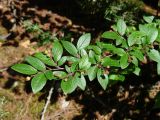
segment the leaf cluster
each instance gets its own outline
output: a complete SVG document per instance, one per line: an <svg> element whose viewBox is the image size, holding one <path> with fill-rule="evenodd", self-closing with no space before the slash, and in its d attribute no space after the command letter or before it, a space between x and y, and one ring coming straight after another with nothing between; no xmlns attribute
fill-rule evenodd
<svg viewBox="0 0 160 120"><path fill-rule="evenodd" d="M44 87L48 80L53 81L57 80L61 82L61 88L65 94L69 94L76 90L77 86L84 91L87 85L87 80L92 81L96 79L105 91L110 83L118 81L124 81L126 75L133 73L136 75L140 75L141 70L140 66L149 62L149 61L153 61L157 63L157 74L160 74L160 51L159 53L160 45L160 27L159 20L154 20L153 16L146 17L145 15L144 20L147 22L144 24L140 24L138 28L136 28L133 26L127 26L123 19L119 19L116 24L112 26L112 30L104 32L101 36L101 41L91 44L91 34L89 33L83 34L78 40L76 45L69 41L63 39L61 40L58 39L54 40L52 50L52 56L48 56L45 54L40 52L35 54L32 56L25 57L25 61L29 64L23 63L12 65L12 69L23 74L29 75L33 75L31 82L31 86L34 93L39 92Z"/></svg>

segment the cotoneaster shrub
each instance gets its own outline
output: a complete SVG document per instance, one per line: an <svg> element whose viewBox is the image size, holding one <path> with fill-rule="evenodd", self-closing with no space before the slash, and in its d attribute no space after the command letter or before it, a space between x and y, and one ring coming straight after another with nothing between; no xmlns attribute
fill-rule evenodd
<svg viewBox="0 0 160 120"><path fill-rule="evenodd" d="M32 76L31 85L33 92L36 93L42 90L42 88L46 85L47 81L57 81L61 82L61 88L65 94L69 94L75 91L77 87L82 88L80 89L85 90L86 86L86 81L88 80L90 81L97 80L104 90L106 90L107 86L114 81L125 81L125 76L133 73L136 75L140 75L140 66L145 63L146 64L153 60L157 65L157 74L160 75L160 21L159 19L155 20L153 16L144 17L145 24L139 24L138 28L131 26L127 26L123 19L119 19L116 24L112 26L112 30L104 32L101 36L101 39L94 44L91 43L91 34L89 33L83 34L77 41L76 45L69 41L62 39L54 39L52 50L52 54L53 55L49 56L41 52L37 53L32 56L25 57L25 63L19 63L12 66L11 68L16 71L20 73Z"/></svg>

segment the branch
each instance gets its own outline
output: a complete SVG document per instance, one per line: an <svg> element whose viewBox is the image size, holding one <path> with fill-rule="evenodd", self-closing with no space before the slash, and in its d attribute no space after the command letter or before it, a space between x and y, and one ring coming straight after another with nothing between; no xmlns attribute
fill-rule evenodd
<svg viewBox="0 0 160 120"><path fill-rule="evenodd" d="M41 120L46 120L44 119L47 108L50 102L51 97L53 92L53 88L54 90L53 86L52 86L49 92L47 99L47 101L44 107L43 111L41 115Z"/></svg>

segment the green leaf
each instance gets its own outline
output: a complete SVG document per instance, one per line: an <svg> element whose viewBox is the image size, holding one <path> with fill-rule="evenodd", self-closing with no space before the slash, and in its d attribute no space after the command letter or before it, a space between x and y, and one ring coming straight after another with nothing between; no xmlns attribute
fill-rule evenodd
<svg viewBox="0 0 160 120"><path fill-rule="evenodd" d="M92 49L96 54L100 55L102 52L101 48L95 45L89 45L88 49Z"/></svg>
<svg viewBox="0 0 160 120"><path fill-rule="evenodd" d="M113 46L115 45L109 44L103 44L103 47L109 51L111 51L119 56L122 56L124 53L125 55L125 53L124 49Z"/></svg>
<svg viewBox="0 0 160 120"><path fill-rule="evenodd" d="M104 48L111 51L115 50L116 48L114 45L110 44L105 44L104 42L103 47Z"/></svg>
<svg viewBox="0 0 160 120"><path fill-rule="evenodd" d="M26 64L16 64L11 67L11 68L16 71L20 73L28 75L32 75L37 73L37 70L31 66Z"/></svg>
<svg viewBox="0 0 160 120"><path fill-rule="evenodd" d="M77 81L77 86L81 88L83 90L85 90L86 86L86 81L84 76L82 74L80 78L76 79Z"/></svg>
<svg viewBox="0 0 160 120"><path fill-rule="evenodd" d="M79 64L79 68L82 70L86 70L90 67L91 63L90 64L88 56L82 56L82 58L80 60Z"/></svg>
<svg viewBox="0 0 160 120"><path fill-rule="evenodd" d="M106 90L108 83L108 75L107 74L103 74L101 69L98 69L97 74L97 78L99 83L102 87L105 91ZM104 78L102 78L103 75Z"/></svg>
<svg viewBox="0 0 160 120"><path fill-rule="evenodd" d="M80 51L80 55L83 56L87 55L87 51L85 49L81 49Z"/></svg>
<svg viewBox="0 0 160 120"><path fill-rule="evenodd" d="M152 22L154 18L154 16L143 16L143 19L148 23L152 23Z"/></svg>
<svg viewBox="0 0 160 120"><path fill-rule="evenodd" d="M123 41L126 41L123 37L119 36L120 37L116 39L116 46L117 46L123 43Z"/></svg>
<svg viewBox="0 0 160 120"><path fill-rule="evenodd" d="M139 28L140 32L145 33L143 34L147 35L149 28L147 25L141 25L140 23Z"/></svg>
<svg viewBox="0 0 160 120"><path fill-rule="evenodd" d="M91 34L89 33L85 33L87 34L82 35L79 39L77 43L77 49L80 50L85 48L90 44L91 38Z"/></svg>
<svg viewBox="0 0 160 120"><path fill-rule="evenodd" d="M107 50L111 51L116 54L120 56L122 56L124 53L125 55L125 53L124 49L115 47L114 45L110 44L103 44L103 48L105 48Z"/></svg>
<svg viewBox="0 0 160 120"><path fill-rule="evenodd" d="M158 62L157 65L157 72L159 76L160 74L160 62Z"/></svg>
<svg viewBox="0 0 160 120"><path fill-rule="evenodd" d="M67 41L61 41L64 47L71 55L76 56L77 56L77 52L78 52L76 48L71 42Z"/></svg>
<svg viewBox="0 0 160 120"><path fill-rule="evenodd" d="M92 66L94 67L90 67L87 72L90 82L91 81L95 79L97 74L98 67L96 66Z"/></svg>
<svg viewBox="0 0 160 120"><path fill-rule="evenodd" d="M124 81L125 80L125 76L124 75L120 75L112 74L113 75L109 75L109 79L111 80L120 81Z"/></svg>
<svg viewBox="0 0 160 120"><path fill-rule="evenodd" d="M53 44L52 50L52 54L54 59L56 62L60 60L63 53L63 49L61 44L59 43L61 42L55 41Z"/></svg>
<svg viewBox="0 0 160 120"><path fill-rule="evenodd" d="M109 58L111 57L105 57L102 61L102 65L106 67L106 66L110 66L119 67L120 66L119 61L120 60L116 60Z"/></svg>
<svg viewBox="0 0 160 120"><path fill-rule="evenodd" d="M37 74L33 77L31 81L31 85L33 93L36 93L40 91L41 89L42 91L42 89L45 85L47 81L46 77L45 77L44 73L41 73Z"/></svg>
<svg viewBox="0 0 160 120"><path fill-rule="evenodd" d="M80 62L74 62L71 66L70 70L71 72L75 72L75 71L78 66L78 63Z"/></svg>
<svg viewBox="0 0 160 120"><path fill-rule="evenodd" d="M25 62L26 61L30 64L35 68L38 70L42 71L46 70L46 67L44 63L42 62L37 58L30 56L29 56L25 58Z"/></svg>
<svg viewBox="0 0 160 120"><path fill-rule="evenodd" d="M130 54L134 56L140 60L141 61L145 60L144 59L144 56L142 52L143 51L141 51L137 49L135 50L130 52Z"/></svg>
<svg viewBox="0 0 160 120"><path fill-rule="evenodd" d="M114 50L113 48L113 53L118 54L116 55L122 56L127 52L123 51L125 50L121 48L115 48Z"/></svg>
<svg viewBox="0 0 160 120"><path fill-rule="evenodd" d="M93 63L91 64L96 64L95 55L94 51L90 50L89 53L89 62Z"/></svg>
<svg viewBox="0 0 160 120"><path fill-rule="evenodd" d="M116 45L120 45L124 40L124 38L116 33L117 32L110 31L106 31L108 32L104 32L101 37L104 38L109 39L116 40Z"/></svg>
<svg viewBox="0 0 160 120"><path fill-rule="evenodd" d="M149 29L148 34L149 43L152 43L157 39L158 35L158 30L157 29L152 27L152 28Z"/></svg>
<svg viewBox="0 0 160 120"><path fill-rule="evenodd" d="M61 66L66 62L67 58L68 57L64 56L58 61L58 66Z"/></svg>
<svg viewBox="0 0 160 120"><path fill-rule="evenodd" d="M123 40L122 42L122 46L121 47L126 49L130 48L129 47L126 40Z"/></svg>
<svg viewBox="0 0 160 120"><path fill-rule="evenodd" d="M131 46L135 44L137 44L141 43L141 40L144 35L145 34L139 31L135 31L131 33L128 38L128 45Z"/></svg>
<svg viewBox="0 0 160 120"><path fill-rule="evenodd" d="M126 25L126 24L123 19L119 19L117 23L117 29L120 34L123 35L125 34L127 26Z"/></svg>
<svg viewBox="0 0 160 120"><path fill-rule="evenodd" d="M138 61L136 57L135 56L131 56L132 58L132 63L136 66L138 66Z"/></svg>
<svg viewBox="0 0 160 120"><path fill-rule="evenodd" d="M122 56L124 53L125 55L125 53L124 49L115 47L114 45L110 44L103 44L103 48L107 49L107 50L111 51L116 54L120 56Z"/></svg>
<svg viewBox="0 0 160 120"><path fill-rule="evenodd" d="M48 80L52 80L55 79L54 74L53 76L53 71L49 70L46 70L48 71L44 71L46 72L44 73L46 77Z"/></svg>
<svg viewBox="0 0 160 120"><path fill-rule="evenodd" d="M69 56L67 56L67 61L74 62L75 62L79 61L79 59L75 57Z"/></svg>
<svg viewBox="0 0 160 120"><path fill-rule="evenodd" d="M157 39L158 35L158 29L156 27L152 26L143 25L139 25L140 32L141 32L148 37L147 38L146 41L147 39L146 43L152 43Z"/></svg>
<svg viewBox="0 0 160 120"><path fill-rule="evenodd" d="M67 77L67 73L63 71L54 71L53 74L55 77L58 77L58 79L65 79L63 78Z"/></svg>
<svg viewBox="0 0 160 120"><path fill-rule="evenodd" d="M122 69L123 69L127 68L129 64L128 61L128 54L127 53L125 54L122 56L121 55L120 61L120 65Z"/></svg>
<svg viewBox="0 0 160 120"><path fill-rule="evenodd" d="M137 66L133 72L135 75L139 76L141 69L138 67Z"/></svg>
<svg viewBox="0 0 160 120"><path fill-rule="evenodd" d="M65 70L69 73L71 72L70 66L69 68L66 64L65 66Z"/></svg>
<svg viewBox="0 0 160 120"><path fill-rule="evenodd" d="M65 81L63 79L61 82L61 87L63 91L65 94L69 94L73 92L73 90L74 92L77 86L77 83L76 85L74 79L70 77L70 78Z"/></svg>
<svg viewBox="0 0 160 120"><path fill-rule="evenodd" d="M101 37L103 38L110 39L114 40L119 38L119 36L116 32L110 31L106 31L108 32L104 32Z"/></svg>
<svg viewBox="0 0 160 120"><path fill-rule="evenodd" d="M95 55L95 58L97 62L101 62L102 58L101 59L101 55ZM96 63L95 62L95 64L96 64Z"/></svg>
<svg viewBox="0 0 160 120"><path fill-rule="evenodd" d="M44 53L38 52L40 53L37 53L33 56L39 59L44 63L49 66L56 66L56 62L55 64L54 61L49 58L48 56L43 54Z"/></svg>
<svg viewBox="0 0 160 120"><path fill-rule="evenodd" d="M150 59L159 63L160 61L160 54L158 50L152 49L152 51L151 49L149 53L148 51L148 55Z"/></svg>

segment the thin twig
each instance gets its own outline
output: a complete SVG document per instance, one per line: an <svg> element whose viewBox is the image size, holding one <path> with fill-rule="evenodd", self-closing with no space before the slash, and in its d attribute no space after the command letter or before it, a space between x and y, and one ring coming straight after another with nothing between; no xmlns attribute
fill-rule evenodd
<svg viewBox="0 0 160 120"><path fill-rule="evenodd" d="M47 108L50 102L51 97L53 92L54 87L52 86L49 92L47 99L47 101L44 107L43 111L41 115L41 120L46 120L44 119Z"/></svg>

